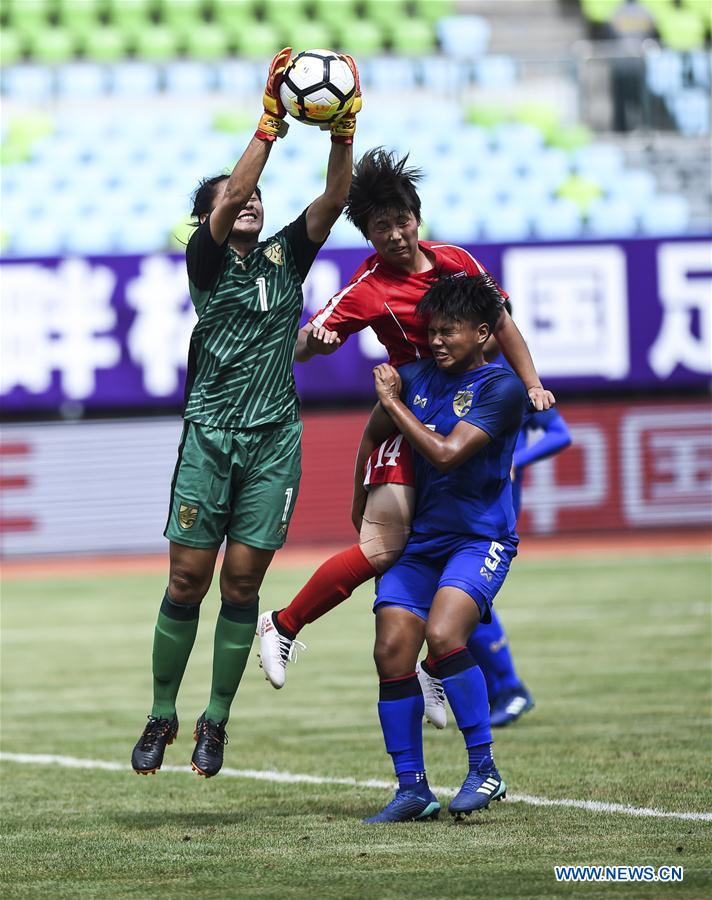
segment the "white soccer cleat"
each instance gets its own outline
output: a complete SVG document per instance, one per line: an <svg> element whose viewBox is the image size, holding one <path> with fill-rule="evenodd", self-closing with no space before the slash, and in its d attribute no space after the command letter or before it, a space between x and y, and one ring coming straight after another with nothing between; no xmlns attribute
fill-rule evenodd
<svg viewBox="0 0 712 900"><path fill-rule="evenodd" d="M306 650L306 646L297 640L291 640L280 633L275 626L273 619L274 611L267 611L259 616L256 633L260 640L260 651L258 655L260 659L260 667L264 670L266 679L277 689L284 687L286 671L286 662L296 662L297 656L297 650Z"/></svg>
<svg viewBox="0 0 712 900"><path fill-rule="evenodd" d="M445 702L445 694L442 681L428 674L418 662L415 668L424 698L425 704L424 712L426 720L438 729L445 729L447 722L447 714Z"/></svg>

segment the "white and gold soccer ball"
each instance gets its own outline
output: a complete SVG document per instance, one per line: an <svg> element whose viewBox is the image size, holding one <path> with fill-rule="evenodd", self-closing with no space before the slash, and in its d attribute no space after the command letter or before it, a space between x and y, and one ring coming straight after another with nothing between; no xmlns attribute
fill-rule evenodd
<svg viewBox="0 0 712 900"><path fill-rule="evenodd" d="M291 60L285 71L279 92L281 100L289 114L300 121L312 125L322 125L340 117L351 108L355 92L355 82L351 67L332 50L315 49L301 52Z"/></svg>

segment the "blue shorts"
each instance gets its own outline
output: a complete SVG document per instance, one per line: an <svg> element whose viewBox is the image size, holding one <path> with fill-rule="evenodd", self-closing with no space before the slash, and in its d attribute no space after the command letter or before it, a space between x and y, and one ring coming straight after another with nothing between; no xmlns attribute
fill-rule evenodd
<svg viewBox="0 0 712 900"><path fill-rule="evenodd" d="M458 588L469 594L478 605L482 623L491 622L491 609L494 599L505 579L512 560L516 556L518 539L510 537L498 542L461 535L423 535L413 534L409 540L400 558L380 579L373 611L382 606L399 606L427 620L435 594L441 587L450 586Z"/></svg>

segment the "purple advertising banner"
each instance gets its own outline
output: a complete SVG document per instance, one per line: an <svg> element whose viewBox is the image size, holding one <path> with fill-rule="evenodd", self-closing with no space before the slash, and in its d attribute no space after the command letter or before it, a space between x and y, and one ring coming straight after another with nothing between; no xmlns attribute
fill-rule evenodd
<svg viewBox="0 0 712 900"><path fill-rule="evenodd" d="M467 248L493 273L510 294L517 323L528 342L543 381L555 391L582 390L607 394L623 388L643 389L703 387L712 375L712 239L705 237L480 246ZM179 256L147 256L7 260L2 263L2 343L0 347L0 396L5 416L40 412L160 408L181 404L189 339L196 318L188 296L184 259ZM386 353L369 328L351 337L335 355L296 366L297 386L303 401L370 400L373 396L371 369ZM305 320L345 284L368 253L365 249L324 251L318 257L305 284Z"/></svg>

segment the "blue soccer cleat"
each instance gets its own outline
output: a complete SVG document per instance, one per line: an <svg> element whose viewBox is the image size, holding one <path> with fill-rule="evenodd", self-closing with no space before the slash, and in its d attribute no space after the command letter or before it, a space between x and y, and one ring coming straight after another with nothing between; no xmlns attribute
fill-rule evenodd
<svg viewBox="0 0 712 900"><path fill-rule="evenodd" d="M474 770L469 772L460 790L449 805L449 813L458 818L476 811L487 808L492 801L505 799L506 795L506 784L496 769L491 767Z"/></svg>
<svg viewBox="0 0 712 900"><path fill-rule="evenodd" d="M524 685L520 685L519 687L500 694L493 699L490 709L490 721L491 727L504 727L514 722L526 712L534 707L534 699Z"/></svg>
<svg viewBox="0 0 712 900"><path fill-rule="evenodd" d="M437 818L441 808L436 796L427 788L397 789L394 799L382 810L374 816L363 819L365 824L419 821Z"/></svg>

